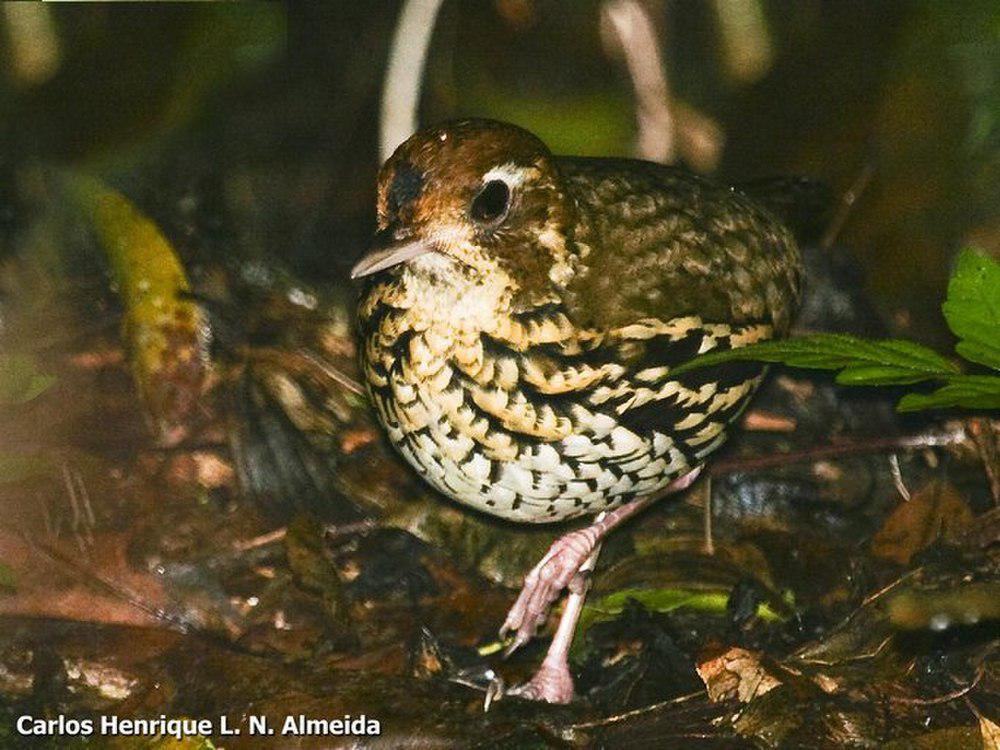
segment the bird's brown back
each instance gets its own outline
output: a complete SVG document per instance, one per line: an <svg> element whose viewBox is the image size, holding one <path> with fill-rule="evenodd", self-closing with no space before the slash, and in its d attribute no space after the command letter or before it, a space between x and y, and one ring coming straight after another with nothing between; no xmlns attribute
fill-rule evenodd
<svg viewBox="0 0 1000 750"><path fill-rule="evenodd" d="M556 161L578 209L573 238L583 257L566 296L575 316L599 328L609 328L652 317L662 320L693 314L718 323L770 323L779 335L786 331L800 295L801 261L792 233L771 213L736 188L720 186L679 169L637 160L571 157L561 157Z"/></svg>

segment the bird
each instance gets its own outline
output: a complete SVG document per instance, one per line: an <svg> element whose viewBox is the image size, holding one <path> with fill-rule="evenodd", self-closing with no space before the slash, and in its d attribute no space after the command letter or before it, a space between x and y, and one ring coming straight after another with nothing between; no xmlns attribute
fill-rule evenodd
<svg viewBox="0 0 1000 750"><path fill-rule="evenodd" d="M563 591L567 601L546 655L532 679L508 692L532 700L567 704L575 695L567 657L600 544L609 532L659 498L690 486L763 380L764 365L741 361L672 375L672 371L701 353L735 348L786 335L801 294L802 265L795 237L777 214L739 188L718 184L679 168L632 159L554 155L538 137L516 125L485 119L462 119L424 128L401 144L381 168L377 181L377 226L372 245L350 272L360 286L357 308L360 370L377 417L397 452L444 497L480 512L526 525L592 519L560 537L529 574L500 631L512 651L534 637Z"/></svg>

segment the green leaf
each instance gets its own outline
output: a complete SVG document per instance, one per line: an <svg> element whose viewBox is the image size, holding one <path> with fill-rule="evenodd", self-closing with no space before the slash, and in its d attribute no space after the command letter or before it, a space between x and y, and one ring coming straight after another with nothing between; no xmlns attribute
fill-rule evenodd
<svg viewBox="0 0 1000 750"><path fill-rule="evenodd" d="M961 341L956 347L957 353L965 359L1000 371L1000 264L985 255L967 248L960 253L956 269L949 283L947 297L942 309L948 325Z"/></svg>
<svg viewBox="0 0 1000 750"><path fill-rule="evenodd" d="M836 382L843 385L856 386L869 386L899 384L920 382L927 379L926 375L915 373L911 376L901 373L900 369L896 367L883 365L866 365L845 367L836 377Z"/></svg>
<svg viewBox="0 0 1000 750"><path fill-rule="evenodd" d="M903 397L897 406L898 411L906 412L937 408L1000 409L1000 377L964 375L952 378L946 385L928 394L909 394Z"/></svg>
<svg viewBox="0 0 1000 750"><path fill-rule="evenodd" d="M56 380L55 376L39 373L36 360L32 356L25 354L11 354L0 358L0 406L25 403L34 399L54 384Z"/></svg>
<svg viewBox="0 0 1000 750"><path fill-rule="evenodd" d="M784 340L763 342L736 349L706 353L673 370L671 374L676 375L697 368L734 361L760 361L785 364L789 366L842 371L837 381L847 385L894 385L914 383L932 379L950 378L960 372L955 365L931 349L909 341L897 340L868 341L849 335L824 333Z"/></svg>
<svg viewBox="0 0 1000 750"><path fill-rule="evenodd" d="M726 590L666 589L627 588L609 594L585 605L580 620L579 632L584 632L594 623L611 619L621 614L629 600L635 600L642 604L646 609L660 613L667 613L679 608L688 608L707 613L725 614L730 592ZM767 621L779 621L787 619L764 601L758 605L757 615Z"/></svg>

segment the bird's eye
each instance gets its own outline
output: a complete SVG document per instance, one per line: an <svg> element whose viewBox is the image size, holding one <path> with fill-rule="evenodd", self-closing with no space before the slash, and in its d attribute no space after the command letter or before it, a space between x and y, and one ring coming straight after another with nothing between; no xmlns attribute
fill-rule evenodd
<svg viewBox="0 0 1000 750"><path fill-rule="evenodd" d="M470 211L472 218L481 223L494 223L504 218L509 209L511 195L509 186L502 180L491 180L485 184L473 200Z"/></svg>

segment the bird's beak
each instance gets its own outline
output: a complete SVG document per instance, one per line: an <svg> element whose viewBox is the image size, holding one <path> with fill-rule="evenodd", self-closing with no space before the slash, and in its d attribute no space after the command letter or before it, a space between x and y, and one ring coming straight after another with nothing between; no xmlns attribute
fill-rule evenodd
<svg viewBox="0 0 1000 750"><path fill-rule="evenodd" d="M351 271L351 278L356 279L388 269L434 250L433 246L422 240L402 234L399 230L390 227L376 232L372 247L355 265Z"/></svg>

